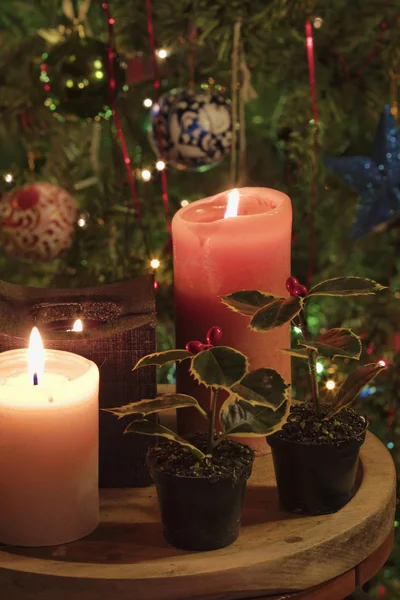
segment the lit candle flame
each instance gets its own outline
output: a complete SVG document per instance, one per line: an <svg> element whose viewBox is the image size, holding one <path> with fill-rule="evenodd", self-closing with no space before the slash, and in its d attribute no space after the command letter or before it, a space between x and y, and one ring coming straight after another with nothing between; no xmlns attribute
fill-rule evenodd
<svg viewBox="0 0 400 600"><path fill-rule="evenodd" d="M228 197L228 201L226 209L224 216L224 218L227 218L236 217L238 213L239 201L239 193L237 189L233 189L229 194Z"/></svg>
<svg viewBox="0 0 400 600"><path fill-rule="evenodd" d="M82 332L83 330L83 325L81 319L77 319L74 323L72 330L72 331L77 332Z"/></svg>
<svg viewBox="0 0 400 600"><path fill-rule="evenodd" d="M38 385L43 378L44 366L44 349L42 339L38 329L34 327L30 335L28 351L28 373L29 379L34 385Z"/></svg>

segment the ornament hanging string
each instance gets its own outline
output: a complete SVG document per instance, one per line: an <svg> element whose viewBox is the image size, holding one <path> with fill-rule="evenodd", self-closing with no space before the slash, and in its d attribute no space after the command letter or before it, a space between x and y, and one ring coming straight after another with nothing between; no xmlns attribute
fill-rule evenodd
<svg viewBox="0 0 400 600"><path fill-rule="evenodd" d="M108 2L102 2L101 5L107 18L108 36L108 45L107 49L109 68L109 87L110 99L114 122L116 138L120 145L122 151L126 173L129 185L134 202L134 206L139 225L141 229L147 254L151 257L150 246L144 226L141 212L140 203L132 171L131 162L120 118L116 94L116 85L114 73L114 30L113 28L115 21L111 14Z"/></svg>
<svg viewBox="0 0 400 600"><path fill-rule="evenodd" d="M35 181L35 163L36 159L40 157L40 155L32 151L28 139L26 142L27 158L29 173L30 180ZM33 124L33 118L27 114L27 109L21 109L20 112L21 123L23 128L26 132L26 137L28 138L30 137L28 133L29 124Z"/></svg>
<svg viewBox="0 0 400 600"><path fill-rule="evenodd" d="M390 81L390 85L391 107L391 113L398 122L399 109L398 102L398 89L399 85L400 75L396 73L392 70L389 71Z"/></svg>
<svg viewBox="0 0 400 600"><path fill-rule="evenodd" d="M242 21L239 16L234 25L232 55L231 67L232 71L231 78L232 117L232 141L231 164L230 175L232 187L237 187L238 180L237 165L237 133L238 111L238 99L239 77L239 65L240 43L240 33Z"/></svg>
<svg viewBox="0 0 400 600"><path fill-rule="evenodd" d="M239 105L239 165L240 181L241 185L245 185L247 178L247 157L246 152L247 144L246 131L245 108L247 102L251 100L257 99L258 95L251 83L251 73L247 65L243 44L241 41L240 54L240 62L239 66L240 80Z"/></svg>
<svg viewBox="0 0 400 600"><path fill-rule="evenodd" d="M151 0L146 0L147 28L153 63L153 72L154 78L153 85L157 95L159 97L160 83L160 75L156 52L153 21ZM165 168L160 171L162 190L162 200L163 200L167 231L169 235L171 232L171 225L169 205L168 184L166 170ZM156 132L158 139L158 146L161 160L165 159L162 152L162 140L161 131L156 123Z"/></svg>
<svg viewBox="0 0 400 600"><path fill-rule="evenodd" d="M189 84L189 89L194 90L195 86L195 54L198 37L197 28L193 25L189 25L185 38L186 43L188 50L188 62Z"/></svg>
<svg viewBox="0 0 400 600"><path fill-rule="evenodd" d="M310 95L313 117L313 153L311 169L310 198L309 227L309 240L308 263L307 276L308 284L311 285L313 276L315 257L315 212L317 201L317 170L318 148L318 130L319 118L317 100L315 72L315 66L314 43L312 25L311 21L307 19L305 25L306 43L310 89Z"/></svg>
<svg viewBox="0 0 400 600"><path fill-rule="evenodd" d="M246 103L257 98L257 94L251 83L251 73L246 63L246 59L241 34L242 19L239 17L234 25L231 68L232 70L231 87L232 107L232 141L231 164L231 184L233 188L246 183L247 175L246 147L247 145L246 132L245 109Z"/></svg>
<svg viewBox="0 0 400 600"><path fill-rule="evenodd" d="M92 134L90 150L90 161L93 171L98 178L100 172L99 150L101 141L101 125L98 121L94 121L92 128Z"/></svg>
<svg viewBox="0 0 400 600"><path fill-rule="evenodd" d="M393 234L393 251L391 255L389 263L388 276L388 285L389 289L393 292L392 288L393 278L396 271L396 261L398 254L400 243L400 227L396 227Z"/></svg>

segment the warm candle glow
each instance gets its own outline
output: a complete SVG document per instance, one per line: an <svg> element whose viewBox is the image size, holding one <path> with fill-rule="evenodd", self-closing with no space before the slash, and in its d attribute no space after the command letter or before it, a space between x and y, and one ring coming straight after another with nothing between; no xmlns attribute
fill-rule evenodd
<svg viewBox="0 0 400 600"><path fill-rule="evenodd" d="M234 189L229 193L227 207L223 218L227 218L236 217L238 213L239 201L239 193L237 189Z"/></svg>
<svg viewBox="0 0 400 600"><path fill-rule="evenodd" d="M81 319L77 319L74 323L72 330L72 331L77 332L82 332L83 330L83 325Z"/></svg>
<svg viewBox="0 0 400 600"><path fill-rule="evenodd" d="M40 383L43 377L44 367L44 349L42 339L38 329L34 327L30 335L28 351L28 374L30 381L36 385Z"/></svg>

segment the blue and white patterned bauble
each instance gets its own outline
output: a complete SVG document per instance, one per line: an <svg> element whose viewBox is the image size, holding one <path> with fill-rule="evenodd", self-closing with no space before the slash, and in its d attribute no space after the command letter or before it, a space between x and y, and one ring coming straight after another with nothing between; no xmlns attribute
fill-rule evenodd
<svg viewBox="0 0 400 600"><path fill-rule="evenodd" d="M190 169L200 171L204 171L216 165L230 152L232 143L232 121L230 107L225 98L218 92L208 93L199 92L182 89L175 89L161 96L158 102L153 105L150 115L149 133L151 142L157 154L169 164L180 169Z"/></svg>

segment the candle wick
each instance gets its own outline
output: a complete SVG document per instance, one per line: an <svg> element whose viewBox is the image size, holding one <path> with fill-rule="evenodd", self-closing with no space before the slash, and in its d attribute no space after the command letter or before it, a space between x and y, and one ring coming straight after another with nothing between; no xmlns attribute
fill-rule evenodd
<svg viewBox="0 0 400 600"><path fill-rule="evenodd" d="M36 386L38 385L38 375L35 371L33 374L33 385Z"/></svg>

